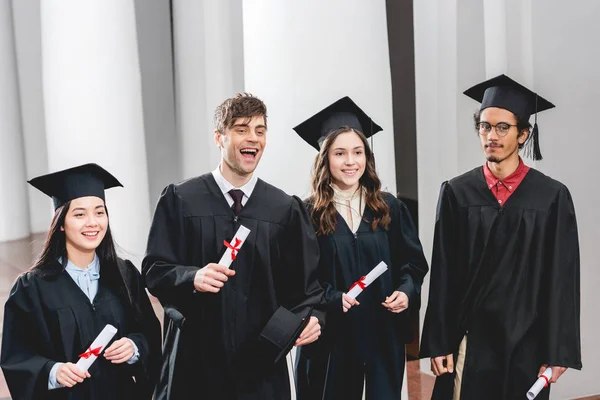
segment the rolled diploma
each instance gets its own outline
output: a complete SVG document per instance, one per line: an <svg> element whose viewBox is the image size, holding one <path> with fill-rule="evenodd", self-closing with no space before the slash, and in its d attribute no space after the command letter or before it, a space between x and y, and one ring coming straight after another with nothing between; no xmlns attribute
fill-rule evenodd
<svg viewBox="0 0 600 400"><path fill-rule="evenodd" d="M362 278L353 285L347 293L349 297L355 298L364 290L358 282L362 282L362 285L366 288L382 274L388 269L387 265L382 260L378 265L371 270L362 280Z"/></svg>
<svg viewBox="0 0 600 400"><path fill-rule="evenodd" d="M241 248L249 234L250 230L241 224L234 237L231 242L225 242L226 247L227 247L225 252L221 258L218 264L226 266L228 268L230 267L233 260L235 260L237 254ZM235 250L235 253L232 254L233 251L232 246Z"/></svg>
<svg viewBox="0 0 600 400"><path fill-rule="evenodd" d="M547 382L542 376L540 376L527 393L527 398L530 400L534 399L540 392L545 386ZM548 367L543 373L542 375L546 377L549 381L552 377L552 371L551 367Z"/></svg>
<svg viewBox="0 0 600 400"><path fill-rule="evenodd" d="M117 329L113 326L108 323L84 353L87 357L84 356L79 359L76 365L83 371L87 371L100 354L101 354L105 347L107 345L117 332Z"/></svg>

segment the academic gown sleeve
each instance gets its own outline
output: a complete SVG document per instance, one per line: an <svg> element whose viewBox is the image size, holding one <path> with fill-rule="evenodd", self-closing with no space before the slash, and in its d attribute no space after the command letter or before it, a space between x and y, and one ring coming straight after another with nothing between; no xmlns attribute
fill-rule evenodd
<svg viewBox="0 0 600 400"><path fill-rule="evenodd" d="M34 282L35 278L30 274L26 274L19 277L13 287L5 305L0 363L13 400L43 398L48 389L48 378L50 370L56 361L50 358L53 347L48 327L43 317L42 302L36 290Z"/></svg>
<svg viewBox="0 0 600 400"><path fill-rule="evenodd" d="M553 206L549 231L552 233L546 247L547 251L546 256L545 287L544 296L540 301L543 306L541 311L545 337L543 351L543 361L549 365L582 369L580 339L580 262L577 224L573 202L567 187L562 187Z"/></svg>
<svg viewBox="0 0 600 400"><path fill-rule="evenodd" d="M132 365L138 388L144 394L139 398L151 398L158 378L159 371L162 352L161 345L161 330L160 325L145 289L141 275L135 267L130 261L119 260L119 268L126 284L127 291L135 313L135 319L134 330L126 336L134 341L139 351L139 359L136 363Z"/></svg>
<svg viewBox="0 0 600 400"><path fill-rule="evenodd" d="M456 207L454 195L448 182L444 182L441 187L437 206L432 259L430 277L429 299L423 329L420 357L433 357L444 356L452 353L454 342L458 333L458 327L455 316L456 304L456 295L453 290L456 273L455 234L454 228Z"/></svg>
<svg viewBox="0 0 600 400"><path fill-rule="evenodd" d="M421 287L423 280L429 269L422 248L417 231L406 205L397 199L393 198L394 203L390 210L392 221L389 233L392 264L390 267L395 278L395 282L400 282L396 290L404 293L408 296L410 309L418 309L420 305L420 299Z"/></svg>
<svg viewBox="0 0 600 400"><path fill-rule="evenodd" d="M277 297L281 305L298 315L303 316L311 309L322 305L323 297L323 290L317 279L317 269L319 258L319 247L309 215L301 200L294 195L290 209L288 219L286 224L283 238L280 245L282 254L281 260L282 264L274 277ZM320 313L315 313L321 324L324 325L324 316Z"/></svg>
<svg viewBox="0 0 600 400"><path fill-rule="evenodd" d="M186 235L184 222L185 212L184 205L175 185L171 184L164 189L159 199L149 233L146 254L142 264L142 273L150 293L159 298L164 307L173 306L185 316L186 304L190 304L193 297L195 275L200 268L196 266L181 265L181 260L185 260Z"/></svg>

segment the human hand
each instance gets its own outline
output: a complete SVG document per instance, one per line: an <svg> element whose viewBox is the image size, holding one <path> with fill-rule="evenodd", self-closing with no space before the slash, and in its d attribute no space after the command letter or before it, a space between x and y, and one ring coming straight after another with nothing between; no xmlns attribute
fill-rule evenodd
<svg viewBox="0 0 600 400"><path fill-rule="evenodd" d="M295 346L299 347L305 345L309 344L317 340L321 333L321 327L317 318L312 315L308 323L296 341Z"/></svg>
<svg viewBox="0 0 600 400"><path fill-rule="evenodd" d="M550 380L549 379L549 383L556 383L557 381L560 377L567 369L566 367L555 366L551 366L552 372L552 376ZM538 378L541 376L544 371L548 368L548 364L545 364L540 367L540 369L538 373Z"/></svg>
<svg viewBox="0 0 600 400"><path fill-rule="evenodd" d="M385 307L390 311L395 313L399 313L403 311L408 308L409 304L409 299L407 295L403 292L398 291L394 291L390 296L386 297L386 301L381 304Z"/></svg>
<svg viewBox="0 0 600 400"><path fill-rule="evenodd" d="M355 299L351 297L347 294L343 292L342 299L343 312L347 312L351 307L356 305L360 305L360 303Z"/></svg>
<svg viewBox="0 0 600 400"><path fill-rule="evenodd" d="M57 370L56 379L59 384L70 388L81 382L85 379L91 377L88 371L83 371L75 364L68 362L59 366Z"/></svg>
<svg viewBox="0 0 600 400"><path fill-rule="evenodd" d="M454 355L450 354L446 356L442 356L431 358L431 370L435 376L439 376L448 373L454 373L454 365L453 356ZM444 360L447 363L444 367Z"/></svg>
<svg viewBox="0 0 600 400"><path fill-rule="evenodd" d="M210 263L197 272L194 279L194 286L197 291L202 292L218 293L230 276L234 276L236 272L220 264Z"/></svg>
<svg viewBox="0 0 600 400"><path fill-rule="evenodd" d="M131 340L126 337L122 338L114 342L105 350L104 355L105 358L115 364L119 364L130 360L135 353L135 349Z"/></svg>

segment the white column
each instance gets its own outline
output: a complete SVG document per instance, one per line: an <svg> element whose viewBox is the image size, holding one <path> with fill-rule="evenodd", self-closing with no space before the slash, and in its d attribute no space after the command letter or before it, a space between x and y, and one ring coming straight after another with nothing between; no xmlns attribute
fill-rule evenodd
<svg viewBox="0 0 600 400"><path fill-rule="evenodd" d="M12 1L19 83L23 138L25 154L26 170L28 179L47 173L48 169L44 110L42 92L41 28L40 23L40 0L34 0L20 1ZM31 232L46 232L50 224L52 213L52 205L48 201L48 197L28 184L28 192L30 223Z"/></svg>
<svg viewBox="0 0 600 400"><path fill-rule="evenodd" d="M532 23L532 7L531 0L483 0L484 7L486 72L487 77L491 78L500 74L505 74L525 85L533 85Z"/></svg>
<svg viewBox="0 0 600 400"><path fill-rule="evenodd" d="M258 170L259 176L289 193L304 195L308 194L311 168L316 154L315 150L298 137L291 128L339 98L348 95L385 130L374 136L374 150L379 175L386 190L395 193L395 175L391 84L385 3L356 0L348 0L285 2L274 0L244 0L244 57L246 90L255 94L265 101L269 113L267 147Z"/></svg>
<svg viewBox="0 0 600 400"><path fill-rule="evenodd" d="M532 43L535 80L535 90L555 104L556 108L540 113L538 120L540 132L540 143L544 160L538 163L542 172L560 181L568 187L573 198L577 218L580 249L581 273L581 346L583 367L582 371L568 370L552 388L550 399L573 399L600 394L600 383L598 372L600 368L600 319L598 315L600 273L597 250L600 233L600 209L598 205L600 190L595 183L600 167L600 159L595 144L597 140L597 116L600 104L598 99L600 54L598 43L600 27L596 20L600 14L600 2L590 1L571 3L558 0L533 0L533 10L530 22L531 29L535 34Z"/></svg>
<svg viewBox="0 0 600 400"><path fill-rule="evenodd" d="M485 48L487 74L490 78L500 74L507 73L507 25L506 0L484 0L484 14L486 47Z"/></svg>
<svg viewBox="0 0 600 400"><path fill-rule="evenodd" d="M161 0L134 0L135 6L143 101L145 136L150 199L150 207L153 211L163 188L170 183L182 180L181 167L180 146L176 131L175 110L175 100L173 60L171 5L169 1Z"/></svg>
<svg viewBox="0 0 600 400"><path fill-rule="evenodd" d="M14 240L28 236L30 232L25 164L21 128L21 116L19 102L18 80L14 42L11 3L7 1L0 1L0 134L0 187L2 191L0 198L0 241Z"/></svg>
<svg viewBox="0 0 600 400"><path fill-rule="evenodd" d="M474 131L472 115L479 105L461 93L469 87L485 79L485 55L483 8L480 0L427 0L414 2L415 34L415 76L417 129L419 221L420 237L426 257L431 261L437 202L441 183L482 164L483 160L478 139ZM429 293L429 276L427 276L422 287L421 327L425 316ZM428 360L422 360L421 367L423 372L430 373Z"/></svg>
<svg viewBox="0 0 600 400"><path fill-rule="evenodd" d="M244 89L243 65L242 0L214 0L200 1L174 0L173 5L173 19L176 89L176 110L178 133L180 137L183 175L186 178L199 175L215 168L220 159L220 154L213 140L214 125L213 120L215 108L225 99Z"/></svg>
<svg viewBox="0 0 600 400"><path fill-rule="evenodd" d="M45 0L41 2L43 78L49 170L53 171L83 163L96 162L115 175L126 187L107 190L107 202L115 239L126 254L137 262L145 249L150 216L140 77L134 8L133 0Z"/></svg>

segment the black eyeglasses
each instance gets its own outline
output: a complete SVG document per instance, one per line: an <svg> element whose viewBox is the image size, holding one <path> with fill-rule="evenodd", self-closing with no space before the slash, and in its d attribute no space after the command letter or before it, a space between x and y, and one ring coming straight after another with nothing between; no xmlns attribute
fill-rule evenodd
<svg viewBox="0 0 600 400"><path fill-rule="evenodd" d="M508 134L511 127L515 127L518 125L513 125L503 122L497 123L496 125L492 125L487 122L480 122L476 124L476 128L478 132L478 134L484 136L488 136L493 127L496 133L500 137L504 137Z"/></svg>

